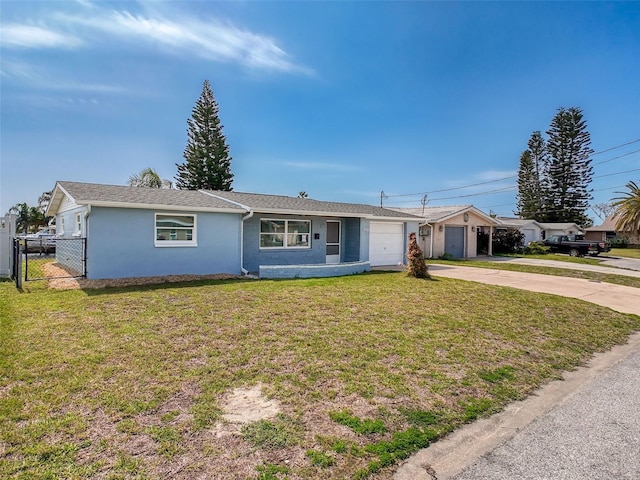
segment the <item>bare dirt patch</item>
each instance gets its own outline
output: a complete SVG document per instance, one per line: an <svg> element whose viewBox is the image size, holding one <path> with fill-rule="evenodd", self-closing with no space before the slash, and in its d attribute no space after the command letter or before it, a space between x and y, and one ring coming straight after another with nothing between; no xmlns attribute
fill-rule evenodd
<svg viewBox="0 0 640 480"><path fill-rule="evenodd" d="M226 397L222 406L224 413L222 417L223 422L218 424L215 429L216 435L221 436L235 434L239 433L242 425L275 417L281 410L278 400L265 398L262 393L262 386L259 384L250 388L237 388Z"/></svg>

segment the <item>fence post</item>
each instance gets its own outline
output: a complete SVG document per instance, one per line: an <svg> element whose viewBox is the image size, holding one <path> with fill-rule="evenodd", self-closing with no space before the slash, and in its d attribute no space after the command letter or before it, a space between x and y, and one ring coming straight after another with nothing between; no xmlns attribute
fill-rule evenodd
<svg viewBox="0 0 640 480"><path fill-rule="evenodd" d="M13 248L13 274L17 289L22 289L22 257L20 245L20 240L15 237Z"/></svg>

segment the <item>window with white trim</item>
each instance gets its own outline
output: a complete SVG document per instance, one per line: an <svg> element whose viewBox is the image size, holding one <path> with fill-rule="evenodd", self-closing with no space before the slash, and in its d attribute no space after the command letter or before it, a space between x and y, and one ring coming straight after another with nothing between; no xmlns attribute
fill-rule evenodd
<svg viewBox="0 0 640 480"><path fill-rule="evenodd" d="M196 225L197 218L196 215L191 215L164 213L155 213L155 239L154 243L156 247L167 246L197 246Z"/></svg>
<svg viewBox="0 0 640 480"><path fill-rule="evenodd" d="M56 225L56 231L57 235L63 235L64 233L64 218L62 215L59 219L59 225Z"/></svg>
<svg viewBox="0 0 640 480"><path fill-rule="evenodd" d="M260 248L310 248L311 220L300 220L260 219Z"/></svg>
<svg viewBox="0 0 640 480"><path fill-rule="evenodd" d="M79 212L75 214L74 231L72 235L75 236L80 236L82 235L82 231L83 217L82 213Z"/></svg>

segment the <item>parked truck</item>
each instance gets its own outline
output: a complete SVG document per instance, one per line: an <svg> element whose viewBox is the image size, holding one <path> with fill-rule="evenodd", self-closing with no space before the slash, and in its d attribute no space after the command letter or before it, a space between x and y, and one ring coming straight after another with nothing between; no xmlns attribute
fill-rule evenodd
<svg viewBox="0 0 640 480"><path fill-rule="evenodd" d="M554 235L544 240L543 244L553 253L565 253L575 257L588 255L595 256L602 252L606 252L610 251L610 245L606 242L591 241L579 239L572 235Z"/></svg>

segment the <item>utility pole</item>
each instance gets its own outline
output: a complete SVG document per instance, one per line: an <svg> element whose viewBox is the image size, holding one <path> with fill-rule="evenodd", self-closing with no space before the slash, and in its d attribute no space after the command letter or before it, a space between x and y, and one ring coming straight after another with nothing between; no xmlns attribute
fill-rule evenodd
<svg viewBox="0 0 640 480"><path fill-rule="evenodd" d="M385 191L381 191L380 196L380 207L383 207L383 199L385 199L389 197L383 192Z"/></svg>

